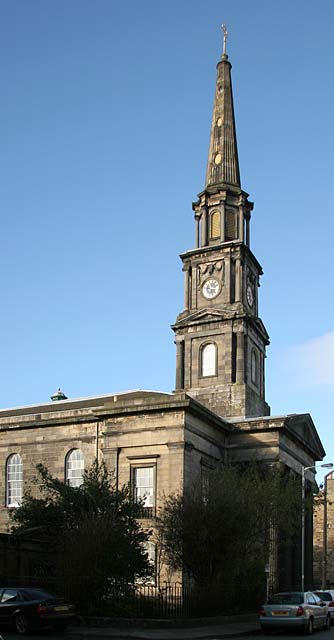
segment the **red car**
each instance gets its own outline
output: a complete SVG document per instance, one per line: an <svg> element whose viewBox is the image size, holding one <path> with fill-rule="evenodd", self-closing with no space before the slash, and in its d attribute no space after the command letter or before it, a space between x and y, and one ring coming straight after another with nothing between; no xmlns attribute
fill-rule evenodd
<svg viewBox="0 0 334 640"><path fill-rule="evenodd" d="M31 629L36 629L45 626L52 626L59 631L64 630L75 617L75 610L74 605L59 597L47 592L42 588L20 587L0 587L0 625L12 625L18 634L25 634Z"/></svg>

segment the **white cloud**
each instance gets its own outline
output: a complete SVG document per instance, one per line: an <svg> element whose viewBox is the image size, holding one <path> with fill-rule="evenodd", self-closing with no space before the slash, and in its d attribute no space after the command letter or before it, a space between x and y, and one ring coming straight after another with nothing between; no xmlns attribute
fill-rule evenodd
<svg viewBox="0 0 334 640"><path fill-rule="evenodd" d="M285 352L284 357L285 362L284 367L287 377L291 380L292 384L296 384L304 386L334 386L334 331L330 331L324 335L292 347Z"/></svg>

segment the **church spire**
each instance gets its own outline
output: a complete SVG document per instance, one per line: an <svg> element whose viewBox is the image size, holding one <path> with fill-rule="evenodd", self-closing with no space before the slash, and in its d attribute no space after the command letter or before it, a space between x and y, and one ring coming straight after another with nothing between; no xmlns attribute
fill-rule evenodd
<svg viewBox="0 0 334 640"><path fill-rule="evenodd" d="M223 27L224 40L223 53L217 67L217 78L206 183L205 188L192 205L195 216L196 239L194 248L181 255L185 278L184 307L173 326L177 351L176 389L182 389L215 412L224 416L267 416L270 410L265 400L265 355L269 337L258 313L258 289L262 268L250 249L250 222L253 203L248 200L248 194L241 189L235 127L231 79L231 68L226 51L227 30Z"/></svg>
<svg viewBox="0 0 334 640"><path fill-rule="evenodd" d="M226 26L222 24L223 38L223 53L220 60L217 65L217 77L211 131L209 152L206 179L206 188L215 185L232 185L240 188L240 178L236 134L231 76L231 67L226 50L227 33Z"/></svg>

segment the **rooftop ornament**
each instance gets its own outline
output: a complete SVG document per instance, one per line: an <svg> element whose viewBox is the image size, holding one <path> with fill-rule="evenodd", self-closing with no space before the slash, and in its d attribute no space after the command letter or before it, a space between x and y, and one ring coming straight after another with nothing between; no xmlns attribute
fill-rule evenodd
<svg viewBox="0 0 334 640"><path fill-rule="evenodd" d="M57 401L66 400L67 398L67 396L62 392L60 388L58 388L56 392L51 396L51 400L53 401Z"/></svg>
<svg viewBox="0 0 334 640"><path fill-rule="evenodd" d="M222 58L223 58L227 57L226 48L228 36L228 33L227 28L225 24L222 24L221 29L222 29L223 37L223 51Z"/></svg>

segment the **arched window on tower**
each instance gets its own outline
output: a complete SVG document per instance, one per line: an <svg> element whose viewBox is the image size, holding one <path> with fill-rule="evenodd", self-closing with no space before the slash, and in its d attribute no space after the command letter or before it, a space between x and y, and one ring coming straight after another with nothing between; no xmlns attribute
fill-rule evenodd
<svg viewBox="0 0 334 640"><path fill-rule="evenodd" d="M233 240L237 238L237 219L236 212L232 210L227 210L225 216L225 240L230 241L228 240Z"/></svg>
<svg viewBox="0 0 334 640"><path fill-rule="evenodd" d="M220 238L220 213L217 209L210 214L210 239L216 239Z"/></svg>
<svg viewBox="0 0 334 640"><path fill-rule="evenodd" d="M201 375L204 377L217 375L217 347L214 343L205 344L201 349L200 355L201 359Z"/></svg>
<svg viewBox="0 0 334 640"><path fill-rule="evenodd" d="M84 463L84 457L80 449L73 449L66 455L65 466L65 477L66 483L73 487L77 487L81 485L83 481Z"/></svg>
<svg viewBox="0 0 334 640"><path fill-rule="evenodd" d="M255 350L256 349L252 349L251 356L251 379L252 383L258 386L259 380L259 369L258 356Z"/></svg>
<svg viewBox="0 0 334 640"><path fill-rule="evenodd" d="M21 502L23 490L23 465L21 456L17 452L8 457L6 465L6 507L18 507Z"/></svg>

